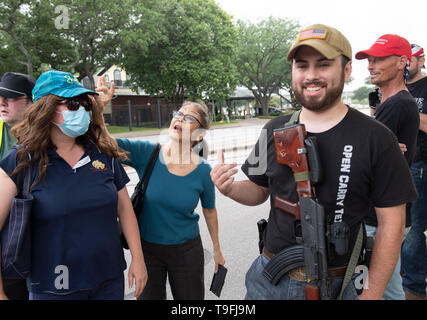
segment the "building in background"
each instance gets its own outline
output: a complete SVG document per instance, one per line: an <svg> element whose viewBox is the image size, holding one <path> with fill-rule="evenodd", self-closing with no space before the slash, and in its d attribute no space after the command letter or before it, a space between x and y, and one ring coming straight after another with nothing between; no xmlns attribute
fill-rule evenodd
<svg viewBox="0 0 427 320"><path fill-rule="evenodd" d="M125 71L116 65L112 65L106 67L96 74L94 83L98 83L99 77L105 76L108 87L113 80L116 88L114 98L109 104L105 106L104 113L105 120L108 125L121 126L130 126L129 118L132 118L131 126L142 127L155 127L159 128L170 121L173 107L166 104L163 98L154 98L149 96L139 87L136 93L127 83L130 78ZM84 86L89 85L87 77L82 80Z"/></svg>

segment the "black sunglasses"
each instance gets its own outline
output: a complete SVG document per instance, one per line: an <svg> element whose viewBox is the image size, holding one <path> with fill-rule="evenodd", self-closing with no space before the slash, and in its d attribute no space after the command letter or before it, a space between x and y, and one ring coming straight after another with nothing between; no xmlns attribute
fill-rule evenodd
<svg viewBox="0 0 427 320"><path fill-rule="evenodd" d="M200 126L201 128L202 126L202 125L199 120L195 117L191 115L188 114L184 114L179 111L175 110L173 112L173 118L179 119L180 118L184 118L184 121L190 123L198 122Z"/></svg>
<svg viewBox="0 0 427 320"><path fill-rule="evenodd" d="M87 99L83 98L78 98L75 97L71 98L67 98L61 101L60 102L60 103L65 104L70 111L75 111L79 109L81 105L83 107L84 107L86 111L90 111L92 107L92 106L91 102Z"/></svg>

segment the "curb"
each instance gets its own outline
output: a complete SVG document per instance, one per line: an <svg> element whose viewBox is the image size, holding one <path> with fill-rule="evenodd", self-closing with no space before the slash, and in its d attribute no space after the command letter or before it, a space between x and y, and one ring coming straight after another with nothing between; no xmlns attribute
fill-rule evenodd
<svg viewBox="0 0 427 320"><path fill-rule="evenodd" d="M250 119L239 120L237 123L220 125L212 127L208 130L215 130L231 128L252 126L263 125L271 119L269 119L248 118ZM118 138L133 138L158 135L169 128L165 128L159 129L158 128L148 131L135 131L123 133L115 134L110 135Z"/></svg>

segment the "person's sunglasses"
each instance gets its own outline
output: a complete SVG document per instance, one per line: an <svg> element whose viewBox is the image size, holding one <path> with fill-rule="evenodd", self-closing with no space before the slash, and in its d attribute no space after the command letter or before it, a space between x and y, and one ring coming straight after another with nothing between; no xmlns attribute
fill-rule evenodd
<svg viewBox="0 0 427 320"><path fill-rule="evenodd" d="M202 126L202 125L199 120L195 117L191 115L187 114L184 114L179 111L175 110L173 112L173 118L177 119L182 118L183 118L185 122L192 123L198 122L200 126L201 128Z"/></svg>
<svg viewBox="0 0 427 320"><path fill-rule="evenodd" d="M61 101L60 102L60 103L65 104L70 111L75 111L79 109L81 105L83 107L84 107L86 111L91 111L91 109L92 105L90 101L86 99L72 98L67 98Z"/></svg>

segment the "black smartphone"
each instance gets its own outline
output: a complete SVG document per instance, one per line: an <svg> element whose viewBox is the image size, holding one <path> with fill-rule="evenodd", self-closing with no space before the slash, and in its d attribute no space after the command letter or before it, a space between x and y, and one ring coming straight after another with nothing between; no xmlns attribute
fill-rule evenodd
<svg viewBox="0 0 427 320"><path fill-rule="evenodd" d="M218 265L218 271L214 273L214 274L210 288L210 291L214 293L216 296L220 297L221 292L224 284L226 275L227 273L227 269L222 265Z"/></svg>

